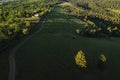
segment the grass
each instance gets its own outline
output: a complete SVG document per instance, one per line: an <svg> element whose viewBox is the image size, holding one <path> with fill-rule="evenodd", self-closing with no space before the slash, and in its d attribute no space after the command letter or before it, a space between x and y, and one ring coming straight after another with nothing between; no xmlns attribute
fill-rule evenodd
<svg viewBox="0 0 120 80"><path fill-rule="evenodd" d="M119 61L120 61L119 55L120 57L120 51L119 47L120 39L118 38L113 38L110 40L103 39L99 39L83 37L78 37L75 39L73 39L73 36L76 35L74 32L77 28L83 27L84 22L80 20L70 16L67 16L62 8L56 7L54 11L50 14L49 14L45 23L44 24L44 28L39 33L35 35L25 43L17 50L15 58L16 59L17 69L17 73L16 80L107 80L120 79L119 75L120 69L119 70L120 65ZM78 50L82 50L85 54L88 61L89 67L84 71L78 69L78 68L75 64L74 57L78 51ZM97 69L96 62L100 54L105 54L107 58L107 67L105 71L101 72Z"/></svg>
<svg viewBox="0 0 120 80"><path fill-rule="evenodd" d="M21 20L28 21L35 22L40 20L41 19L36 17L34 18L31 17L27 18L16 18L16 20Z"/></svg>
<svg viewBox="0 0 120 80"><path fill-rule="evenodd" d="M18 40L16 39L17 40L12 40L12 41L9 46L8 49L5 49L4 52L0 53L0 80L8 80L9 72L9 59L8 61L9 57L9 54L12 50L13 48L11 47L13 47L23 40L24 38L32 34L36 31L37 31L38 28L39 30L39 26L37 28L37 25L40 25L42 22L42 20L46 17L44 16L40 19L39 24L34 24L33 23L31 27L33 27L33 24L34 26L34 28L30 30L30 33L26 36L25 36ZM34 21L38 19L36 18L37 19L28 18L23 18L29 20L33 20ZM35 26L36 26L36 27L35 28Z"/></svg>
<svg viewBox="0 0 120 80"><path fill-rule="evenodd" d="M63 2L65 3L60 4L60 6L64 6L62 7L69 6L74 7L72 4L68 2Z"/></svg>
<svg viewBox="0 0 120 80"><path fill-rule="evenodd" d="M120 9L113 9L109 8L106 10L108 10L115 13L120 14Z"/></svg>
<svg viewBox="0 0 120 80"><path fill-rule="evenodd" d="M74 10L79 11L84 11L84 9L80 7L78 7L72 4L72 3L66 2L64 2L58 5L64 8L68 7L74 11Z"/></svg>
<svg viewBox="0 0 120 80"><path fill-rule="evenodd" d="M0 53L0 80L8 80L9 69L9 65L8 56L9 56L8 51L3 52L5 53Z"/></svg>
<svg viewBox="0 0 120 80"><path fill-rule="evenodd" d="M114 9L113 9L110 11L120 14L120 10Z"/></svg>

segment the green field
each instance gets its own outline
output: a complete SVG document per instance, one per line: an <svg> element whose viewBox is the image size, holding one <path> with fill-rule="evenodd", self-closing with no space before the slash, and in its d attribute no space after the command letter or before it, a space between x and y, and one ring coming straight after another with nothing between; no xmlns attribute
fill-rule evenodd
<svg viewBox="0 0 120 80"><path fill-rule="evenodd" d="M9 66L8 55L9 57L8 51L4 51L6 52L0 54L0 80L8 80Z"/></svg>
<svg viewBox="0 0 120 80"><path fill-rule="evenodd" d="M76 35L74 31L78 28L83 27L84 22L76 18L69 16L66 15L64 10L60 7L56 7L54 11L52 13L48 14L47 19L43 25L44 26L42 30L31 38L20 47L17 51L15 56L17 72L16 75L16 80L115 80L120 79L119 72L120 74L120 62L119 64L120 58L119 59L120 53L120 47L119 42L120 44L120 39L118 38L112 38L109 40L105 39L101 39L82 37L79 36L75 39L72 37ZM78 68L75 64L74 57L76 54L78 50L83 50L86 56L88 63L89 64L87 69L83 71L83 70L78 69ZM96 62L100 54L105 54L107 58L107 66L104 72L100 72L97 67Z"/></svg>
<svg viewBox="0 0 120 80"><path fill-rule="evenodd" d="M119 14L120 14L120 10L118 9L119 10L115 9L111 9L111 11L116 13Z"/></svg>

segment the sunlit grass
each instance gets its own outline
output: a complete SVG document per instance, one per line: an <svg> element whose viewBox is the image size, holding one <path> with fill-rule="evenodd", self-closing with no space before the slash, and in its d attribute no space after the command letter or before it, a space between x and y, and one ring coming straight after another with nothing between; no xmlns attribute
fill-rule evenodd
<svg viewBox="0 0 120 80"><path fill-rule="evenodd" d="M111 11L115 13L120 14L120 9L114 9L108 8L107 10Z"/></svg>
<svg viewBox="0 0 120 80"><path fill-rule="evenodd" d="M63 2L65 3L58 4L63 7L68 6L74 7L72 6L74 5L68 2Z"/></svg>
<svg viewBox="0 0 120 80"><path fill-rule="evenodd" d="M36 21L40 19L41 18L36 17L34 18L30 17L28 18L15 18L18 20L30 21Z"/></svg>

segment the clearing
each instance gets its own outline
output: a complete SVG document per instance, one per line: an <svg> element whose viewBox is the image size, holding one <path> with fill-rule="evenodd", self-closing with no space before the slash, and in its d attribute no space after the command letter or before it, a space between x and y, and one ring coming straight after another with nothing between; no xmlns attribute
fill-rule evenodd
<svg viewBox="0 0 120 80"><path fill-rule="evenodd" d="M118 38L113 38L110 40L104 39L100 39L81 37L76 35L74 31L78 28L83 27L84 23L84 22L76 18L66 15L65 10L60 7L56 6L56 7L52 13L48 14L47 19L43 25L44 26L40 32L39 32L31 38L21 46L19 48L16 52L15 54L16 66L17 71L16 72L16 80L111 80L116 79L114 80L120 79L119 72L120 74L120 62L119 64L120 58L119 59L120 53L120 47L119 42L120 44L120 39ZM85 71L80 70L76 65L74 60L74 56L75 56L78 50L83 50L87 58L89 66L88 67ZM97 67L96 62L100 54L105 54L107 58L107 66L105 71L104 72L100 72ZM77 36L77 38L73 40L73 36Z"/></svg>

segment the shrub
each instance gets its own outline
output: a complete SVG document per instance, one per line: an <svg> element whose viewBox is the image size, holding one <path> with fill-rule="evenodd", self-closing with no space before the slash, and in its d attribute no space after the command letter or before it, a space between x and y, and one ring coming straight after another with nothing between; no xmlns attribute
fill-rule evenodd
<svg viewBox="0 0 120 80"><path fill-rule="evenodd" d="M25 26L28 27L30 27L31 26L30 21L26 21L26 22Z"/></svg>
<svg viewBox="0 0 120 80"><path fill-rule="evenodd" d="M106 62L106 58L104 54L101 54L99 58L101 62Z"/></svg>
<svg viewBox="0 0 120 80"><path fill-rule="evenodd" d="M76 29L76 33L79 34L80 34L80 29Z"/></svg>
<svg viewBox="0 0 120 80"><path fill-rule="evenodd" d="M24 35L28 34L28 29L27 28L23 28L22 32Z"/></svg>
<svg viewBox="0 0 120 80"><path fill-rule="evenodd" d="M87 66L87 62L84 54L81 50L79 51L78 52L75 57L75 59L76 65L77 65L82 68L86 68Z"/></svg>
<svg viewBox="0 0 120 80"><path fill-rule="evenodd" d="M106 58L104 54L101 54L99 57L97 64L98 68L100 71L104 71L106 68Z"/></svg>

